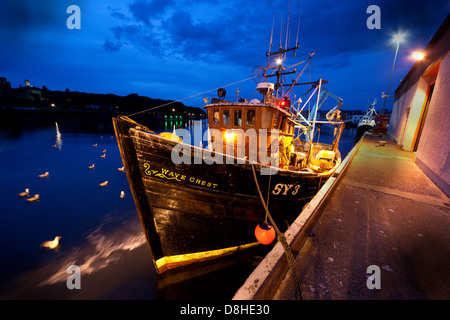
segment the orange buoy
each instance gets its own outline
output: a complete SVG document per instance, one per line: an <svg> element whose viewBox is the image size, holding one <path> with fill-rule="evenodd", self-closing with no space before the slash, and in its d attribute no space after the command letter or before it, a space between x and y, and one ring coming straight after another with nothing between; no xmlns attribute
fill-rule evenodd
<svg viewBox="0 0 450 320"><path fill-rule="evenodd" d="M258 224L255 229L255 236L259 243L263 244L264 245L268 245L272 243L276 237L276 233L272 225L269 224L265 222Z"/></svg>

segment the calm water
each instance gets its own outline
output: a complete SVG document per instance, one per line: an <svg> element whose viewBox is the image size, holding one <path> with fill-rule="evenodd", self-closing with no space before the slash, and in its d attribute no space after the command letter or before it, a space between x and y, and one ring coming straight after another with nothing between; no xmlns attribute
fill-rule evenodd
<svg viewBox="0 0 450 320"><path fill-rule="evenodd" d="M0 262L0 299L230 299L252 271L260 257L242 260L226 267L190 278L181 276L160 278L156 274L124 172L118 171L122 164L111 121L57 120L60 135L58 136L54 119L0 121ZM69 275L66 270L69 265L79 265L81 273L81 290L69 290L66 285ZM353 146L354 130L345 129L341 141L341 151L344 157ZM41 248L41 242L51 240L56 236L61 236L60 246L57 251ZM30 203L17 195L28 187L31 195L40 194L39 201ZM332 139L326 129L322 129L320 141L326 142ZM174 124L168 123L158 131L170 130ZM47 179L37 176L49 171ZM105 188L98 185L105 181L109 182ZM120 192L125 192L125 198L121 199ZM96 169L88 169L93 163Z"/></svg>

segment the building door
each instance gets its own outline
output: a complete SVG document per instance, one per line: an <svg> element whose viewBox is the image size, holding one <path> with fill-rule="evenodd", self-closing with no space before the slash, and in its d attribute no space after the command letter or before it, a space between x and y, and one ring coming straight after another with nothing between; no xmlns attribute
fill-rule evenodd
<svg viewBox="0 0 450 320"><path fill-rule="evenodd" d="M417 151L417 150L422 132L423 131L423 127L425 122L429 106L432 96L434 89L435 83L433 83L430 87L429 85L426 101L422 115L419 123L418 130L416 137L413 151Z"/></svg>

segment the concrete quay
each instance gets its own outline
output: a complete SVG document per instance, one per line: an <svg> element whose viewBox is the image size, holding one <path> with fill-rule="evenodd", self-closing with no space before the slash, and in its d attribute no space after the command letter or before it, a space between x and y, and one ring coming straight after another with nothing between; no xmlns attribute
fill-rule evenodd
<svg viewBox="0 0 450 320"><path fill-rule="evenodd" d="M322 198L304 209L310 213L302 219L303 211L285 237L293 248L302 299L307 300L446 300L450 299L450 200L415 164L415 153L401 150L386 137L375 137L366 135L355 148L340 173L336 173L336 181L330 181L327 192L317 195ZM293 278L282 248L278 243L237 292L234 299L261 299L290 300L296 298ZM379 290L371 284L379 284Z"/></svg>

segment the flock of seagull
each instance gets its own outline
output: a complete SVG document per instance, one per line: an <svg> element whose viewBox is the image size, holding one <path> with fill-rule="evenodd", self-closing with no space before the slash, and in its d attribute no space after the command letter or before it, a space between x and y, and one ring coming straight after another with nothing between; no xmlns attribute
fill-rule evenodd
<svg viewBox="0 0 450 320"><path fill-rule="evenodd" d="M30 189L26 187L25 191L18 193L19 198L26 198L26 202L31 202L40 201L39 194L35 194L32 198L30 195ZM59 248L59 241L61 238L61 236L57 236L52 240L46 241L41 244L41 247L49 249L55 249ZM44 173L37 176L42 179L45 178L49 178L49 171ZM108 184L108 180L103 182L99 183L100 188L106 187ZM106 148L102 152L101 158L106 158ZM120 196L121 200L125 198L125 194L124 191L121 191ZM59 128L56 122L57 137L61 138L60 137ZM95 169L95 164L88 166L89 170ZM118 171L124 172L124 168L123 166L120 168L118 168ZM99 145L94 143L93 147L97 147Z"/></svg>

